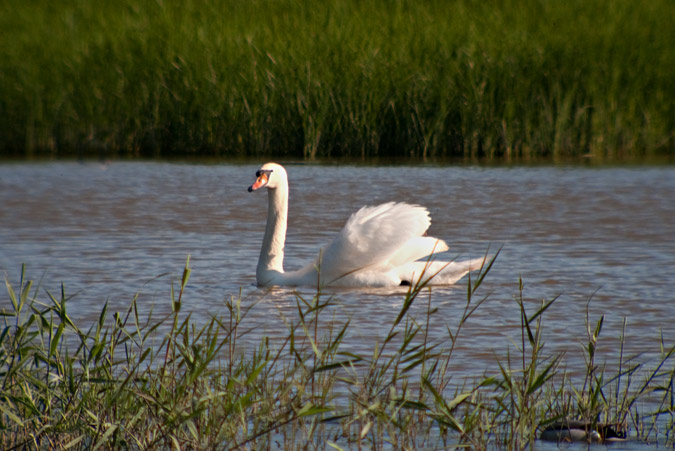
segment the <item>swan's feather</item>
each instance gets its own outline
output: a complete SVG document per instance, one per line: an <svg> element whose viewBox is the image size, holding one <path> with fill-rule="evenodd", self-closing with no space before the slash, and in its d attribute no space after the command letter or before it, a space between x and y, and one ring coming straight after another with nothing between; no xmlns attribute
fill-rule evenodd
<svg viewBox="0 0 675 451"><path fill-rule="evenodd" d="M362 208L351 216L339 234L322 253L320 264L321 277L324 282L330 283L359 271L369 272L377 268L382 271L389 271L395 266L426 257L434 251L439 252L447 249L446 244L433 238L423 236L430 224L430 218L427 209L418 205L391 202L380 205Z"/></svg>
<svg viewBox="0 0 675 451"><path fill-rule="evenodd" d="M433 254L447 251L449 248L447 244L442 240L433 237L423 236L412 238L403 246L399 249L389 258L388 263L391 267L396 267L412 261L423 259Z"/></svg>
<svg viewBox="0 0 675 451"><path fill-rule="evenodd" d="M395 271L401 281L405 281L414 284L422 277L425 281L431 278L434 284L443 285L449 285L455 283L470 271L474 271L482 268L485 262L485 258L476 258L470 260L458 262L454 261L449 262L443 261L436 261L426 262L420 261L410 262L404 265L398 267Z"/></svg>

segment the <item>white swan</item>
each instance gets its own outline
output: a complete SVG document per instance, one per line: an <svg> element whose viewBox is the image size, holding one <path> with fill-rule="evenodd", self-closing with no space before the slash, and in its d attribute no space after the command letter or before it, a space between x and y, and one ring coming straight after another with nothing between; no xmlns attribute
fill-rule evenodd
<svg viewBox="0 0 675 451"><path fill-rule="evenodd" d="M285 169L281 165L266 162L256 173L256 180L247 190L251 192L266 187L268 191L268 213L266 229L257 267L256 276L258 286L317 286L385 287L414 284L422 275L433 284L453 284L471 270L479 269L484 262L483 258L459 262L428 261L430 255L448 250L446 243L441 240L423 235L431 224L428 210L422 206L391 202L371 207L363 207L350 217L341 231L328 247L322 249L317 260L297 271L285 272L283 267L284 249L286 235L289 187Z"/></svg>

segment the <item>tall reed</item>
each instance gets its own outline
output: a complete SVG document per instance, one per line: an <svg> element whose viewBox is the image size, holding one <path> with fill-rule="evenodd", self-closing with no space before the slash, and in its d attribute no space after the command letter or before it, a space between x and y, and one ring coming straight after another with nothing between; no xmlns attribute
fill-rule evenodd
<svg viewBox="0 0 675 451"><path fill-rule="evenodd" d="M60 2L40 0L0 4L0 151L29 155L45 152L55 155L98 152L102 155L161 155L282 156L296 158L449 157L508 159L560 158L589 154L599 158L630 156L638 158L673 150L675 123L673 96L675 57L675 8L669 0L638 2L628 0L516 1L375 1L333 0L319 3L302 0L143 2L124 0L101 5L82 0Z"/></svg>
<svg viewBox="0 0 675 451"><path fill-rule="evenodd" d="M23 269L17 287L6 280L9 308L1 311L5 324L0 333L0 446L4 449L29 448L70 449L154 448L231 449L307 448L336 449L431 448L465 446L474 448L519 449L532 443L551 423L583 423L587 428L600 431L600 423L609 424L629 439L673 444L673 347L663 346L661 359L652 370L621 354L617 372L611 376L594 361L603 319L589 327L586 380L574 382L561 367L562 354L546 355L542 338L545 312L557 299L545 301L531 313L521 292L515 300L519 308L521 341L515 353L496 351L494 368L459 385L450 383L449 365L465 325L488 298L480 294L481 285L493 264L493 258L475 278L468 278L465 308L445 340L429 334L429 320L437 313L425 283L411 286L393 323L380 342L373 343L372 354L357 354L342 346L351 324L327 318L335 299L319 290L311 299L296 295L296 313L283 340L274 344L266 336L253 345L240 342L249 327L246 317L251 306L240 295L225 300L225 313L197 327L182 307L189 291L185 290L190 275L189 260L171 297L172 312L160 318L139 316L135 298L126 311L111 313L105 304L96 322L82 330L68 314L69 298L62 287L58 296L31 284ZM411 313L414 303L425 303L422 318Z"/></svg>

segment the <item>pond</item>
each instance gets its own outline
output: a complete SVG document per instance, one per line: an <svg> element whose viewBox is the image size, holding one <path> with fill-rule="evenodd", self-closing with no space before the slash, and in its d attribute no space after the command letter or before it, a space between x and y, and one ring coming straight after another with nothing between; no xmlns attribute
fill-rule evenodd
<svg viewBox="0 0 675 451"><path fill-rule="evenodd" d="M292 270L315 258L320 247L329 242L352 213L362 206L395 200L426 205L432 216L429 234L446 240L451 248L444 257L466 259L501 252L478 294L489 297L462 328L450 369L460 378L497 373L495 359L514 351L520 340L520 315L514 298L519 296L519 277L523 279L525 304L533 313L544 299L558 298L544 316L546 353L566 352L565 367L573 373L583 370L588 317L592 328L604 314L598 361L616 369L623 322L627 320L624 355L641 355L647 363L657 361L661 336L668 347L675 339L675 167L486 167L307 165L287 165L291 190L285 267ZM247 193L258 164L179 164L156 162L50 162L0 164L0 270L16 285L24 262L29 277L54 294L64 283L70 314L86 330L107 301L111 311L124 311L137 292L141 311L170 312L170 284L177 285L188 254L192 273L184 298L183 312L190 312L197 323L225 311L225 299L243 294L242 306L249 307L246 340L253 345L263 336L281 340L291 323L297 322L296 291L291 289L259 290L255 285L255 271L266 220L267 194L262 192ZM335 304L327 320L352 321L343 350L370 355L376 341L382 341L402 305L405 289L331 291ZM412 307L412 314L423 318L429 305L438 309L429 322L429 339L447 343L448 329L455 330L466 302L466 277L454 286L435 288ZM0 309L10 306L6 292L0 293ZM315 291L304 287L299 293L309 299Z"/></svg>

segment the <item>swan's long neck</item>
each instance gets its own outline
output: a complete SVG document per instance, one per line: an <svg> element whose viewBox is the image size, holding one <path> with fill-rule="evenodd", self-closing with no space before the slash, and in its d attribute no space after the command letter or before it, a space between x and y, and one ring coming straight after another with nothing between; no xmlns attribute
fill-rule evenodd
<svg viewBox="0 0 675 451"><path fill-rule="evenodd" d="M257 268L257 280L259 284L266 284L270 272L275 272L284 273L283 267L284 249L287 225L288 195L288 184L284 184L272 189L268 189L268 214L266 228Z"/></svg>

